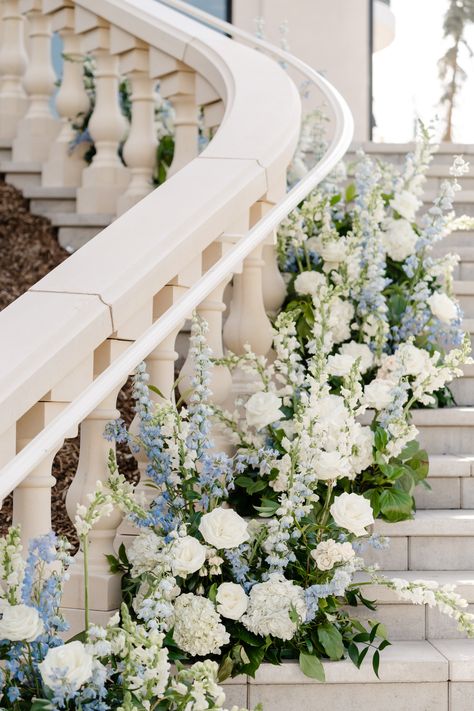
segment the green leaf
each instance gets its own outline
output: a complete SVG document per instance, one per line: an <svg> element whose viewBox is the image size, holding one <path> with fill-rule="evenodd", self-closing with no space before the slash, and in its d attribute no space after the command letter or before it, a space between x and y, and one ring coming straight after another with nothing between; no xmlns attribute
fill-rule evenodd
<svg viewBox="0 0 474 711"><path fill-rule="evenodd" d="M348 644L347 650L350 658L354 665L356 666L358 665L359 653L357 646L353 643L352 642Z"/></svg>
<svg viewBox="0 0 474 711"><path fill-rule="evenodd" d="M356 187L354 183L352 183L347 186L345 194L345 199L346 203L352 202L355 198L357 193L356 192Z"/></svg>
<svg viewBox="0 0 474 711"><path fill-rule="evenodd" d="M84 643L87 641L86 637L86 632L87 631L83 630L67 640L66 644L75 641L79 641Z"/></svg>
<svg viewBox="0 0 474 711"><path fill-rule="evenodd" d="M372 663L373 669L378 679L379 677L379 673L380 655L378 650L374 652L372 659Z"/></svg>
<svg viewBox="0 0 474 711"><path fill-rule="evenodd" d="M54 711L54 707L50 701L45 699L41 699L33 698L30 709L32 711Z"/></svg>
<svg viewBox="0 0 474 711"><path fill-rule="evenodd" d="M280 506L279 502L270 500L271 499L262 498L262 506L256 506L254 507L261 517L270 517L274 515Z"/></svg>
<svg viewBox="0 0 474 711"><path fill-rule="evenodd" d="M384 450L388 442L388 437L387 432L382 428L380 427L375 430L374 436L374 443L377 450L382 451Z"/></svg>
<svg viewBox="0 0 474 711"><path fill-rule="evenodd" d="M324 668L320 659L316 656L301 651L299 657L299 665L302 671L306 676L317 680L323 682L325 681L325 675Z"/></svg>
<svg viewBox="0 0 474 711"><path fill-rule="evenodd" d="M340 660L344 655L344 649L343 638L337 627L329 622L326 622L318 627L318 638L330 660Z"/></svg>
<svg viewBox="0 0 474 711"><path fill-rule="evenodd" d="M226 656L222 661L219 667L218 674L218 682L221 683L231 675L234 664L230 656Z"/></svg>
<svg viewBox="0 0 474 711"><path fill-rule="evenodd" d="M401 521L411 517L413 513L413 500L411 496L405 492L395 488L385 489L381 492L379 500L380 504L380 512L386 521L393 522Z"/></svg>
<svg viewBox="0 0 474 711"><path fill-rule="evenodd" d="M149 390L150 390L161 397L162 398L166 400L167 398L163 395L162 391L157 388L156 386L152 385L148 385Z"/></svg>

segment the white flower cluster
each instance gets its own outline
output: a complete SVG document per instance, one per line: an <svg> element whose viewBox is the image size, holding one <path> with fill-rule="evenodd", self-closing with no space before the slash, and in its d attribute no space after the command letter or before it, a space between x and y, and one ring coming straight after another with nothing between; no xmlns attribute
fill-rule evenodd
<svg viewBox="0 0 474 711"><path fill-rule="evenodd" d="M263 636L271 635L283 640L289 640L293 638L299 626L306 619L306 606L304 598L304 592L302 588L278 574L270 574L268 581L255 584L250 591L247 613L241 619L245 627L255 634Z"/></svg>
<svg viewBox="0 0 474 711"><path fill-rule="evenodd" d="M174 607L174 627L173 636L176 643L179 647L193 656L205 656L220 652L221 647L229 642L230 638L213 603L207 598L191 593L181 594L176 600Z"/></svg>

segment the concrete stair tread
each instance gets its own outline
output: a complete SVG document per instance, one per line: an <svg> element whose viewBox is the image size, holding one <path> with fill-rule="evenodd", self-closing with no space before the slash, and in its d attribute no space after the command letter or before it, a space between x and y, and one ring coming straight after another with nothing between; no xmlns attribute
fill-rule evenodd
<svg viewBox="0 0 474 711"><path fill-rule="evenodd" d="M74 227L91 226L106 227L115 219L115 215L107 214L89 214L67 213L61 213L52 213L48 216L54 226L66 226Z"/></svg>
<svg viewBox="0 0 474 711"><path fill-rule="evenodd" d="M417 511L414 518L409 520L393 523L377 520L374 525L374 531L378 534L390 537L407 536L414 537L418 536L449 537L454 537L474 536L474 509L427 509Z"/></svg>
<svg viewBox="0 0 474 711"><path fill-rule="evenodd" d="M2 161L0 164L0 173L41 173L42 169L42 164L38 162L24 162Z"/></svg>
<svg viewBox="0 0 474 711"><path fill-rule="evenodd" d="M334 662L328 661L323 662L327 684L340 683L421 682L433 682L444 681L448 679L448 660L429 641L396 641L381 653L380 670L380 680L376 677L372 669L370 659L366 659L359 671L349 659ZM279 666L264 664L256 673L255 680L249 677L249 684L315 684L319 682L305 676L299 669L296 662L288 661Z"/></svg>
<svg viewBox="0 0 474 711"><path fill-rule="evenodd" d="M382 573L385 577L392 578L399 578L411 581L421 580L437 582L440 586L445 585L455 585L458 593L470 603L474 603L474 570L466 571L418 571L414 570L398 571L383 570ZM381 585L369 584L364 586L363 591L365 597L370 600L376 600L378 604L413 604L399 598L394 591L387 588ZM358 582L367 581L367 576L363 571L355 574L354 580Z"/></svg>
<svg viewBox="0 0 474 711"><path fill-rule="evenodd" d="M27 186L23 191L24 197L28 199L75 199L77 189L73 187L54 187L32 186Z"/></svg>
<svg viewBox="0 0 474 711"><path fill-rule="evenodd" d="M453 285L454 291L456 295L474 295L474 281L470 280L454 280Z"/></svg>
<svg viewBox="0 0 474 711"><path fill-rule="evenodd" d="M429 455L429 477L434 478L459 477L472 477L474 470L474 455L437 454Z"/></svg>
<svg viewBox="0 0 474 711"><path fill-rule="evenodd" d="M451 427L460 426L474 426L474 407L470 406L437 408L416 409L412 410L413 421L416 426L447 426ZM474 440L473 442L473 454L474 452Z"/></svg>
<svg viewBox="0 0 474 711"><path fill-rule="evenodd" d="M449 679L453 681L474 681L474 639L438 639L431 640L431 644L447 659L449 666Z"/></svg>

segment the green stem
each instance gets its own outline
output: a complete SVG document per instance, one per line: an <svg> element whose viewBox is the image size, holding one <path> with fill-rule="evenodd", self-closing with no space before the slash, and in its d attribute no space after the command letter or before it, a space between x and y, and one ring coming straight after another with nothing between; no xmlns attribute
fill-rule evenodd
<svg viewBox="0 0 474 711"><path fill-rule="evenodd" d="M84 622L86 633L89 629L90 623L89 600L89 542L88 535L85 535L82 540L83 556L84 589Z"/></svg>
<svg viewBox="0 0 474 711"><path fill-rule="evenodd" d="M318 543L321 539L328 520L330 512L329 510L332 496L332 492L336 481L328 481L327 493L323 509L322 510L320 522L320 529L317 536Z"/></svg>

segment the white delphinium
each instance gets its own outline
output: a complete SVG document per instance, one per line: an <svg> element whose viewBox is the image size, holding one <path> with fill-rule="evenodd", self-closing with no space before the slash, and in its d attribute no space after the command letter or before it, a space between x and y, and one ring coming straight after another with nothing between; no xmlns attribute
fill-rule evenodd
<svg viewBox="0 0 474 711"><path fill-rule="evenodd" d="M228 643L230 639L213 604L209 599L190 593L179 595L175 602L174 609L175 618L173 636L174 640L179 647L193 656L203 656L219 653L222 646Z"/></svg>
<svg viewBox="0 0 474 711"><path fill-rule="evenodd" d="M241 620L245 627L253 633L264 637L271 635L283 640L289 640L293 638L299 626L306 618L306 607L303 588L277 574L271 574L266 582L254 584L250 592L247 611ZM295 614L298 621L294 621Z"/></svg>
<svg viewBox="0 0 474 711"><path fill-rule="evenodd" d="M0 605L4 600L9 604L14 605L22 602L22 596L21 591L25 572L26 562L23 552L23 547L21 543L20 529L16 527L10 527L5 536L0 538L0 579L2 582L0 589Z"/></svg>
<svg viewBox="0 0 474 711"><path fill-rule="evenodd" d="M296 333L296 327L291 314L283 312L278 315L275 324L273 347L276 356L273 364L275 375L275 380L279 388L278 393L283 400L283 404L287 405L290 404L296 392L304 385L305 379L305 369L299 347L299 343Z"/></svg>

